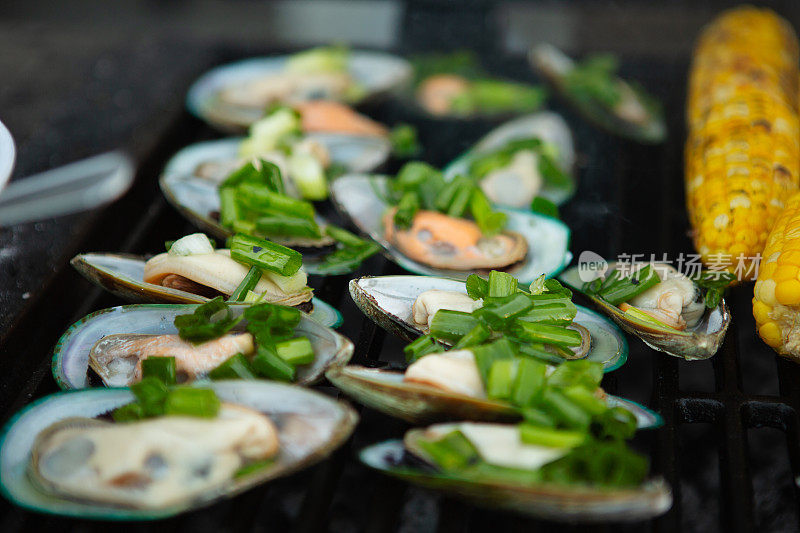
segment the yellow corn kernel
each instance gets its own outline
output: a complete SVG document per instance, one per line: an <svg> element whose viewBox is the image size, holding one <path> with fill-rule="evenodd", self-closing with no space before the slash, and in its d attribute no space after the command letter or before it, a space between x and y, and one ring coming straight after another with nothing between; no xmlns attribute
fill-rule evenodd
<svg viewBox="0 0 800 533"><path fill-rule="evenodd" d="M779 214L773 229L770 233L763 254L759 274L754 289L753 312L758 332L762 339L779 353L800 361L800 290L800 235L795 235L800 226L800 192L787 199L786 208Z"/></svg>

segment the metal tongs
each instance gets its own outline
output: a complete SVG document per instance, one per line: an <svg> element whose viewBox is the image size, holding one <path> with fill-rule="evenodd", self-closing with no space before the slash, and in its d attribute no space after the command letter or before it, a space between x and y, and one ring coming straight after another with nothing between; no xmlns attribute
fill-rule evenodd
<svg viewBox="0 0 800 533"><path fill-rule="evenodd" d="M94 208L108 203L122 196L131 185L134 173L134 166L129 156L122 152L115 151L95 156L15 181L2 190L2 184L11 172L15 155L13 140L4 126L0 122L0 190L0 227L65 215Z"/></svg>

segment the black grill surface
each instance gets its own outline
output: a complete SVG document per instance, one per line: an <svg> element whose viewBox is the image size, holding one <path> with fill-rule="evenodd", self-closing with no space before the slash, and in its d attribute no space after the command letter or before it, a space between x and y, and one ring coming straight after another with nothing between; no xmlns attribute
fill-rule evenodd
<svg viewBox="0 0 800 533"><path fill-rule="evenodd" d="M797 477L800 473L800 437L797 411L800 399L798 366L777 358L756 336L750 308L752 284L735 288L727 295L734 319L720 352L710 361L687 362L653 351L631 336L628 364L606 376L602 385L610 392L647 405L664 415L665 426L639 435L634 444L651 458L653 473L663 475L673 486L675 502L671 511L655 521L585 527L563 526L473 506L372 473L357 461L356 451L377 441L401 436L408 427L403 423L359 406L361 421L352 438L326 462L207 508L150 525L97 523L28 513L0 499L0 530L96 531L120 528L202 532L209 531L516 531L579 530L628 531L791 531L799 527ZM167 203L156 186L159 173L169 156L188 143L216 137L217 133L182 111L176 97L174 107L157 121L161 125L138 137L130 147L140 163L132 191L113 206L91 216L70 237L63 259L0 340L0 411L3 421L32 400L58 390L49 372L52 345L69 324L93 310L124 303L91 286L67 265L66 258L77 251L158 252L165 241L193 230ZM625 60L622 71L639 79L663 99L669 119L669 141L664 145L650 148L613 138L591 127L554 99L550 106L564 114L574 129L579 155L579 186L576 198L562 209L562 217L572 230L571 250L576 254L588 249L610 258L620 253L692 253L683 198L682 146L684 138L683 110L687 64L685 60L668 62ZM346 319L340 331L355 342L354 363L399 362L403 344L364 318L348 296L347 283L352 276L401 273L400 268L377 256L367 261L354 275L310 279L318 297L340 309ZM424 158L437 165L445 164L492 127L488 122L431 121L391 102L366 110L387 124L402 120L417 124L425 149ZM511 77L533 79L521 58L493 59L493 70ZM242 49L228 49L208 56L204 67L247 55ZM336 389L323 383L319 389L335 395ZM392 161L386 170L393 173L400 165Z"/></svg>

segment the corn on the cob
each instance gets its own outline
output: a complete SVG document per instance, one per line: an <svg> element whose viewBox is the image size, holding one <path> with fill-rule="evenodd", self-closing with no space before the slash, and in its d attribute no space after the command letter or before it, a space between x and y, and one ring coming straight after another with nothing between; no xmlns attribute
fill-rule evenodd
<svg viewBox="0 0 800 533"><path fill-rule="evenodd" d="M796 193L788 201L786 207L777 219L768 239L762 258L758 276L754 289L753 310L758 332L762 339L782 355L787 355L800 361L800 193Z"/></svg>
<svg viewBox="0 0 800 533"><path fill-rule="evenodd" d="M770 228L791 194L797 189L800 172L800 126L798 122L798 64L800 60L797 38L788 23L768 10L745 7L726 12L705 29L698 42L690 74L687 114L689 130L685 153L685 176L687 205L696 248L704 263L735 270L738 265L751 270L751 260L763 250Z"/></svg>

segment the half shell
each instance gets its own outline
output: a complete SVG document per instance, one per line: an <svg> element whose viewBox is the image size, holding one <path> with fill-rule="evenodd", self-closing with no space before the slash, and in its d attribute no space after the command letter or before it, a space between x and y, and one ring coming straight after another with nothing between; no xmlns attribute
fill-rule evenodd
<svg viewBox="0 0 800 533"><path fill-rule="evenodd" d="M424 276L381 276L358 278L350 281L349 288L351 296L356 304L369 318L388 331L404 339L410 341L427 332L427 326L416 324L412 316L413 303L419 295L426 291L434 289L467 293L464 282L450 279ZM587 360L603 363L606 372L617 369L627 360L628 346L624 335L611 321L592 311L577 305L578 313L574 321L589 330L591 342Z"/></svg>
<svg viewBox="0 0 800 533"><path fill-rule="evenodd" d="M173 322L176 316L193 312L195 305L172 305L144 304L114 307L91 313L69 327L56 344L52 360L52 373L61 389L83 389L91 386L88 375L90 351L97 341L110 334L178 334ZM298 367L296 384L310 384L319 380L327 369L347 364L353 352L353 345L347 338L303 315L297 333L308 337L312 344L316 357L313 363ZM113 367L92 367L107 385L122 386L128 382L124 377L133 369L135 361L121 360ZM242 313L247 305L235 305L231 307L237 315ZM236 329L244 327L241 323Z"/></svg>
<svg viewBox="0 0 800 533"><path fill-rule="evenodd" d="M416 424L446 421L468 420L473 421L517 421L521 419L519 412L511 405L500 401L477 398L420 384L404 382L402 372L349 365L332 369L326 373L326 377L343 392L360 403L388 415ZM607 394L606 398L609 405L624 407L635 415L640 429L660 427L663 423L661 416L645 407L634 402L613 396Z"/></svg>
<svg viewBox="0 0 800 533"><path fill-rule="evenodd" d="M196 499L158 510L149 510L79 501L45 491L29 475L30 458L38 435L52 425L72 417L93 418L132 401L134 396L126 389L95 389L50 395L27 406L5 426L0 444L0 479L4 496L15 504L38 512L84 518L114 520L149 520L167 517L209 504L222 498L228 498L267 481L288 475L322 460L344 443L354 429L358 416L347 404L301 387L266 381L252 382L228 381L216 382L211 385L222 400L246 406L264 413L271 418L278 428L281 450L274 463L264 468L234 479L220 490L207 493Z"/></svg>
<svg viewBox="0 0 800 533"><path fill-rule="evenodd" d="M202 164L216 162L224 165L237 158L240 139L225 139L194 144L183 149L170 159L159 181L160 186L166 198L184 217L203 230L220 238L227 238L233 233L221 225L214 214L219 213L220 205L217 189L219 182L198 175L197 170ZM315 139L326 147L333 162L341 165L352 172L365 172L374 170L385 162L391 151L391 146L385 139L334 134L310 134L306 137ZM298 238L272 239L286 246L308 248L332 245L333 241L328 236L321 239ZM327 224L323 218L317 216L319 225Z"/></svg>
<svg viewBox="0 0 800 533"><path fill-rule="evenodd" d="M655 327L651 324L630 317L618 308L598 298L584 294L588 298L605 314L609 316L627 332L637 336L653 349L688 360L708 359L716 353L724 338L731 319L730 313L724 298L715 309L708 310L697 325L682 331ZM579 272L579 267L572 267L558 278L580 293L583 285Z"/></svg>
<svg viewBox="0 0 800 533"><path fill-rule="evenodd" d="M446 180L450 180L459 175L468 175L469 167L476 156L502 149L511 141L523 139L536 138L558 147L557 163L564 172L574 178L575 151L572 133L564 119L556 113L545 111L524 116L501 125L485 136L475 145L444 168L443 173ZM555 184L548 184L545 180L539 195L559 205L567 201L575 192L574 182L568 186L559 186Z"/></svg>
<svg viewBox="0 0 800 533"><path fill-rule="evenodd" d="M414 261L402 254L385 239L382 218L389 207L385 200L389 177L352 174L335 180L331 185L331 199L342 214L349 218L360 231L380 244L389 258L405 269L418 274L449 277L464 280L471 272L439 269ZM514 210L499 209L508 215L507 231L521 234L527 243L528 253L524 260L511 267L507 271L523 283L529 283L544 273L551 277L561 271L572 259L568 247L570 232L566 225L552 218Z"/></svg>
<svg viewBox="0 0 800 533"><path fill-rule="evenodd" d="M202 303L208 301L206 297L181 290L143 282L145 257L127 254L99 253L88 253L75 256L71 261L73 267L94 284L131 303ZM339 311L315 296L312 300L313 307L310 317L322 325L329 327L338 327L343 320Z"/></svg>
<svg viewBox="0 0 800 533"><path fill-rule="evenodd" d="M672 494L669 486L662 478L655 478L634 489L596 489L545 484L530 486L468 481L442 473L432 472L406 462L406 447L413 449L423 430L413 430L406 434L406 441L392 440L370 446L360 451L359 458L364 464L383 473L420 486L444 492L484 507L502 509L550 520L573 522L593 522L642 520L660 515L667 511L672 505Z"/></svg>
<svg viewBox="0 0 800 533"><path fill-rule="evenodd" d="M532 67L550 83L566 101L576 109L583 116L600 127L616 135L644 143L650 143L654 144L663 142L667 133L666 126L662 117L648 109L649 120L643 123L637 123L624 120L612 112L606 107L594 101L575 98L565 87L565 75L575 67L574 61L552 45L546 44L540 44L531 49L529 53L529 61ZM646 109L649 107L643 104Z"/></svg>
<svg viewBox="0 0 800 533"><path fill-rule="evenodd" d="M187 95L187 108L195 116L224 131L234 132L241 131L262 117L264 112L263 106L254 107L227 105L218 98L219 90L237 83L242 83L265 76L285 71L286 63L290 56L252 58L217 67L203 74L191 87ZM353 50L349 52L348 69L350 75L365 91L364 99L373 99L401 88L410 80L412 72L411 66L403 58L381 53Z"/></svg>

